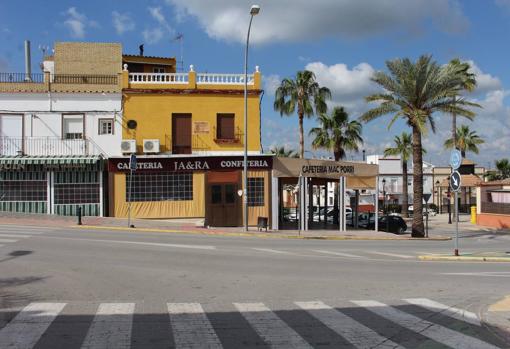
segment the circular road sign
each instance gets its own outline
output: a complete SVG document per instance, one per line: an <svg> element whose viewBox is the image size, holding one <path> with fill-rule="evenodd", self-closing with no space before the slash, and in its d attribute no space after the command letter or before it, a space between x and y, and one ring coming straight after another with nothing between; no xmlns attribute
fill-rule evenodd
<svg viewBox="0 0 510 349"><path fill-rule="evenodd" d="M456 170L461 166L462 160L462 156L460 151L456 149L452 150L450 158L450 165L452 168L452 169Z"/></svg>
<svg viewBox="0 0 510 349"><path fill-rule="evenodd" d="M457 192L460 190L461 184L461 176L459 172L457 171L455 171L451 174L450 179L450 186L452 190L452 191Z"/></svg>

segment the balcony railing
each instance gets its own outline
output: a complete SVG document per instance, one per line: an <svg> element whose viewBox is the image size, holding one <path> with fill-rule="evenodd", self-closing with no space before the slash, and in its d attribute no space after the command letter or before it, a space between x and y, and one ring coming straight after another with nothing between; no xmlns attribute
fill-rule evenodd
<svg viewBox="0 0 510 349"><path fill-rule="evenodd" d="M88 139L63 139L56 137L28 137L22 138L0 137L0 155L5 156L19 156L23 155L40 156L62 156L81 155L100 155L104 153L95 143Z"/></svg>
<svg viewBox="0 0 510 349"><path fill-rule="evenodd" d="M244 84L244 74L226 74L204 73L197 73L197 84L210 84L237 85ZM247 74L247 80L249 85L254 85L254 74Z"/></svg>
<svg viewBox="0 0 510 349"><path fill-rule="evenodd" d="M118 75L94 75L72 74L52 74L51 77L51 82L59 84L84 84L107 85L118 85Z"/></svg>
<svg viewBox="0 0 510 349"><path fill-rule="evenodd" d="M19 73L0 73L0 83L43 83L44 81L44 74L40 73L33 74Z"/></svg>
<svg viewBox="0 0 510 349"><path fill-rule="evenodd" d="M188 84L188 73L129 73L129 81L133 83L148 84L170 84L168 83L177 84Z"/></svg>

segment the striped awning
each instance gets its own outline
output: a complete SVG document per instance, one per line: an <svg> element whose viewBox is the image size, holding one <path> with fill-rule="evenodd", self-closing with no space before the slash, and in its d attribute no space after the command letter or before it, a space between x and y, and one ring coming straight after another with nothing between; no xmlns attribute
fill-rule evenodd
<svg viewBox="0 0 510 349"><path fill-rule="evenodd" d="M103 156L97 155L99 156L6 156L0 157L0 165L8 164L9 165L71 165L75 164L88 165L96 165L103 160Z"/></svg>

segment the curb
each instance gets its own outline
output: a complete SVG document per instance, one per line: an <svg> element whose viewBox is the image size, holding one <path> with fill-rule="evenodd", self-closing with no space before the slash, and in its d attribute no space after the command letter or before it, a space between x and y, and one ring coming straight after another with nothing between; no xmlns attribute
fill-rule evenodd
<svg viewBox="0 0 510 349"><path fill-rule="evenodd" d="M502 257L480 256L457 256L435 255L422 255L418 256L418 260L431 261L457 261L480 262L505 262L510 263L510 257Z"/></svg>
<svg viewBox="0 0 510 349"><path fill-rule="evenodd" d="M176 230L166 229L144 228L131 228L112 226L98 226L74 225L69 228L80 229L107 230L120 231L133 231L140 232L163 233L193 234L198 235L224 236L235 237L273 238L293 239L312 240L351 240L382 241L396 241L400 240L405 241L413 240L436 241L444 241L451 240L451 237L420 238L415 238L407 237L403 238L381 237L340 236L306 236L284 235L265 233L254 233L209 231L196 231Z"/></svg>

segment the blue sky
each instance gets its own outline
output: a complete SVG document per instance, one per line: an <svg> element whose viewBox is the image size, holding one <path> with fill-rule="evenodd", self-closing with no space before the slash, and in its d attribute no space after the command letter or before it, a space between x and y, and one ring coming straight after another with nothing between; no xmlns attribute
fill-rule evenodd
<svg viewBox="0 0 510 349"><path fill-rule="evenodd" d="M293 76L297 70L309 69L315 72L320 83L333 91L332 105L344 105L354 119L368 107L362 98L376 89L369 79L372 71L384 69L384 61L398 57L416 58L421 54L431 54L442 64L456 57L470 61L479 81L479 89L468 96L483 105L471 127L486 140L479 155L468 155L483 166L509 154L510 142L510 53L506 36L510 31L510 0L260 0L261 12L253 21L250 71L258 64L264 76L265 93L262 104L264 148L279 144L297 149L297 117L282 117L273 110L274 90L281 78ZM155 0L145 1L125 0L97 1L20 1L1 0L0 5L0 71L23 72L23 40L30 39L32 43L34 72L41 59L39 45L52 47L54 41L83 41L122 42L125 53L137 53L139 44L144 43L146 55L180 56L180 45L172 40L179 32L184 35L184 63L186 68L192 63L199 72L242 73L243 51L251 1L241 0ZM407 126L397 122L389 131L386 126L390 118L386 117L363 126L367 154L380 153ZM450 129L451 118L437 114L438 133L424 136L424 144L428 151L426 160L444 164L448 154L441 146ZM359 159L362 154L349 154L347 159ZM305 122L307 130L316 122L312 119Z"/></svg>

